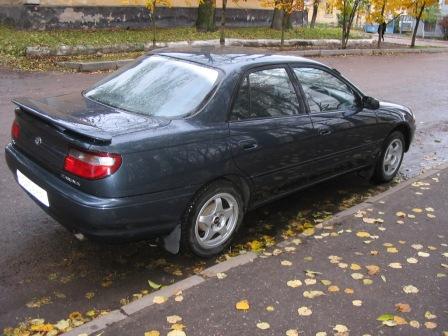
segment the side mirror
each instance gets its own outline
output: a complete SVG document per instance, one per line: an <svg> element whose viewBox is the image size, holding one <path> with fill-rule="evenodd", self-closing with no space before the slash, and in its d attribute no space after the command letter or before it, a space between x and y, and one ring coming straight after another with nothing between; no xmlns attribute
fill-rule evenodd
<svg viewBox="0 0 448 336"><path fill-rule="evenodd" d="M365 95L362 99L362 104L364 108L371 109L378 109L380 106L380 104L378 100L372 97L366 96Z"/></svg>

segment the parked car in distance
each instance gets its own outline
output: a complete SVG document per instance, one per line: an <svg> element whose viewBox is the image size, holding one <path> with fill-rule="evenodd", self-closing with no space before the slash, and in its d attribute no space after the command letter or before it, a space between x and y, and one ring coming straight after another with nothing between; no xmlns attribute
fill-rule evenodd
<svg viewBox="0 0 448 336"><path fill-rule="evenodd" d="M379 101L364 94L337 71L315 61L294 56L192 51L161 50L144 56L83 92L35 100L23 98L13 100L17 106L12 127L12 142L6 146L6 160L17 181L39 206L73 233L91 238L111 241L139 240L154 236L163 237L165 248L172 252L188 250L201 257L210 257L226 249L237 232L247 211L273 200L325 180L354 171L371 169L373 181L388 182L397 174L404 154L409 149L415 129L415 120L411 111L404 106Z"/></svg>

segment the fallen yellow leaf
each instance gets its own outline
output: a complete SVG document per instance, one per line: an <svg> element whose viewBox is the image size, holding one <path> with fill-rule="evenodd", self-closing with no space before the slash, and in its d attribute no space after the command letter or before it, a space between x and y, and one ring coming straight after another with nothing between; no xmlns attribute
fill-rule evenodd
<svg viewBox="0 0 448 336"><path fill-rule="evenodd" d="M145 332L144 335L145 336L160 336L160 332L156 330L150 330L152 331Z"/></svg>
<svg viewBox="0 0 448 336"><path fill-rule="evenodd" d="M269 323L265 322L261 322L257 323L257 328L262 329L260 330L265 330L270 328L270 327Z"/></svg>
<svg viewBox="0 0 448 336"><path fill-rule="evenodd" d="M168 323L173 324L177 323L181 321L182 321L182 317L181 317L177 315L171 315L166 317Z"/></svg>
<svg viewBox="0 0 448 336"><path fill-rule="evenodd" d="M299 308L298 309L298 314L301 316L310 316L312 314L312 310L307 307L303 306Z"/></svg>
<svg viewBox="0 0 448 336"><path fill-rule="evenodd" d="M237 310L248 310L250 307L248 300L242 300L238 302L237 301L236 306L235 304Z"/></svg>

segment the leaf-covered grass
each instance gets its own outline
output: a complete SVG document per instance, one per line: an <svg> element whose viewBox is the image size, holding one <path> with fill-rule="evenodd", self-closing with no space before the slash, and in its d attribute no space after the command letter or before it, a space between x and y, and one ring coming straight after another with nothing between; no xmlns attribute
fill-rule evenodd
<svg viewBox="0 0 448 336"><path fill-rule="evenodd" d="M144 43L152 41L152 32L150 29L128 30L121 29L99 30L64 30L42 31L29 31L17 30L4 26L0 26L0 55L17 57L18 56L24 56L26 47L31 46L41 46L56 47L62 45L91 45L96 46L126 43ZM162 42L188 40L200 40L215 39L219 38L219 32L197 32L195 28L189 27L178 27L176 28L158 28L157 33L157 40ZM285 33L285 39L299 38L302 39L321 39L325 38L336 39L340 38L340 29L335 27L317 27L313 29L307 28L299 28L290 30ZM282 32L263 27L251 27L249 28L227 28L226 37L231 38L258 39L279 39ZM351 37L355 39L366 37L366 34L358 31L353 31Z"/></svg>

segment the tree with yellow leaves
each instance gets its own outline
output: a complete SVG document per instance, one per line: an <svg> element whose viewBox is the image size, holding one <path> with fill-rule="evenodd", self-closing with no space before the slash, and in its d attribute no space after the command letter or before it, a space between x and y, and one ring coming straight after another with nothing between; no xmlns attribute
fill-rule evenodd
<svg viewBox="0 0 448 336"><path fill-rule="evenodd" d="M146 7L151 14L152 25L153 37L153 47L157 46L156 45L156 9L161 6L164 7L171 7L172 5L171 0L146 0Z"/></svg>
<svg viewBox="0 0 448 336"><path fill-rule="evenodd" d="M304 8L304 0L262 0L260 4L264 7L277 9L283 12L282 22L281 29L281 46L283 49L284 43L284 32L287 27L289 19L293 12L298 11L302 11Z"/></svg>
<svg viewBox="0 0 448 336"><path fill-rule="evenodd" d="M329 3L340 12L341 18L342 33L341 34L341 49L346 49L350 33L351 28L353 24L354 19L364 0L333 0Z"/></svg>
<svg viewBox="0 0 448 336"><path fill-rule="evenodd" d="M370 0L370 12L367 19L368 21L377 23L378 25L387 24L389 23L391 18L393 20L400 14L404 7L404 0ZM381 44L381 34L379 34L378 39L378 49Z"/></svg>
<svg viewBox="0 0 448 336"><path fill-rule="evenodd" d="M415 46L416 33L417 33L420 21L425 18L425 9L432 6L438 6L438 0L404 0L404 5L409 15L413 16L416 20L412 36L411 44L410 46L411 48Z"/></svg>

